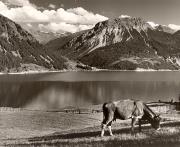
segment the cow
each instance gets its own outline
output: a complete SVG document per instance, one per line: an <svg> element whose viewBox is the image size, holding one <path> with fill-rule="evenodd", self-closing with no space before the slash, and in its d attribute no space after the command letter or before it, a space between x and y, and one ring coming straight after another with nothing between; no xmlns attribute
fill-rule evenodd
<svg viewBox="0 0 180 147"><path fill-rule="evenodd" d="M149 122L154 129L159 130L160 128L160 123L161 119L159 115L155 114L144 102L137 100L131 100L127 99L129 100L122 100L114 102L106 103L104 103L102 108L103 110L103 120L101 126L102 130L101 131L101 136L104 136L104 132L106 127L108 127L110 135L113 136L113 135L111 128L111 123L117 119L125 120L130 119L132 119L131 124L131 132L134 133L134 127L135 123L139 120L139 131L141 131L141 126L142 120L145 120Z"/></svg>

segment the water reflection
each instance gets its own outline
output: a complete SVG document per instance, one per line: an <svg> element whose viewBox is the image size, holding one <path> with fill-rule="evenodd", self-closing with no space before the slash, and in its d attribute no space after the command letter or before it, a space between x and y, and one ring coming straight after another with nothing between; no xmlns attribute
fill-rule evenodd
<svg viewBox="0 0 180 147"><path fill-rule="evenodd" d="M29 82L0 82L0 106L9 107L18 107L32 109L59 109L60 107L71 106L84 106L92 104L100 104L106 101L110 101L120 99L128 99L126 98L140 99L146 101L169 100L168 101L172 99L177 100L180 92L180 82L168 81L105 81L94 81L78 82L46 81L33 81Z"/></svg>

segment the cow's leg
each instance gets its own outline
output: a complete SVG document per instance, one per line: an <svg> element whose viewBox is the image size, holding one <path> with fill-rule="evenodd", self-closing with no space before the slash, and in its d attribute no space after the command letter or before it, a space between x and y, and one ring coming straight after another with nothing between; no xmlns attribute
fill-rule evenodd
<svg viewBox="0 0 180 147"><path fill-rule="evenodd" d="M131 134L134 134L134 127L136 123L137 119L138 118L134 117L132 118L131 127Z"/></svg>
<svg viewBox="0 0 180 147"><path fill-rule="evenodd" d="M102 127L101 125L102 128L101 133L101 137L105 136L104 135L105 129L107 125L109 129L109 125L111 130L111 124L113 120L114 116L114 112L112 110L110 111L109 112L106 116L108 117L105 117L102 123ZM111 136L112 134L112 130L110 134Z"/></svg>
<svg viewBox="0 0 180 147"><path fill-rule="evenodd" d="M113 135L111 127L112 121L108 124L108 128L109 130L110 136L114 136Z"/></svg>
<svg viewBox="0 0 180 147"><path fill-rule="evenodd" d="M106 126L106 125L102 123L102 124L101 128L102 126L101 130L102 128L101 133L101 137L105 136L104 135L105 130Z"/></svg>
<svg viewBox="0 0 180 147"><path fill-rule="evenodd" d="M141 126L141 122L142 124L141 119L139 119L139 131L140 133L142 131Z"/></svg>

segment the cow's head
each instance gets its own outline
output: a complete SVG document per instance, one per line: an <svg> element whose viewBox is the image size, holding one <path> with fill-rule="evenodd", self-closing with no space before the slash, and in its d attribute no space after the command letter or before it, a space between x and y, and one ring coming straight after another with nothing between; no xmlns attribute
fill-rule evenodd
<svg viewBox="0 0 180 147"><path fill-rule="evenodd" d="M160 128L160 123L161 119L160 115L155 115L151 123L152 127L157 130L161 129Z"/></svg>

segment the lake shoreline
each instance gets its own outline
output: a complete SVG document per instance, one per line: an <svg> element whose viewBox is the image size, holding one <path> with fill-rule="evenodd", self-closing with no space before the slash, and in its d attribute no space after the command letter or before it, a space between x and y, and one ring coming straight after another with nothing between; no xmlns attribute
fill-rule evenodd
<svg viewBox="0 0 180 147"><path fill-rule="evenodd" d="M38 112L49 112L62 113L79 114L86 114L101 113L102 111L102 105L104 104L97 104L99 105L94 105L82 106L78 107L76 106L72 106L62 107L58 109L49 109L45 110L41 109L34 109L22 108L4 107L0 107L0 112L19 112L23 111ZM171 111L180 111L180 102L162 101L153 101L149 102L146 102L146 103L151 109L157 113L167 113Z"/></svg>
<svg viewBox="0 0 180 147"><path fill-rule="evenodd" d="M16 72L0 72L0 75L17 75L36 74L51 73L59 73L74 72L180 72L180 70L173 70L163 69L159 70L149 69L145 69L129 70L115 70L101 69L98 69L94 70L55 70L51 71L47 70L43 71L32 71Z"/></svg>

